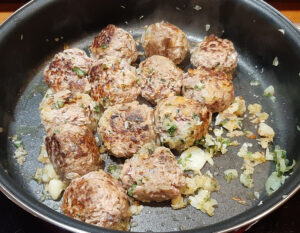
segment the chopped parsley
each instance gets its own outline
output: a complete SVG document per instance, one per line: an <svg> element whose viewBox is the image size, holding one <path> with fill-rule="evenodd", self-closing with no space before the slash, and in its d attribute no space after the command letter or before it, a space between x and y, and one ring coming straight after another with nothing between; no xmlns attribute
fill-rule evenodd
<svg viewBox="0 0 300 233"><path fill-rule="evenodd" d="M271 93L265 93L264 96L269 98L273 96Z"/></svg>
<svg viewBox="0 0 300 233"><path fill-rule="evenodd" d="M200 86L196 85L195 84L194 89L198 91L202 90L205 86L203 85Z"/></svg>
<svg viewBox="0 0 300 233"><path fill-rule="evenodd" d="M106 64L102 64L102 70L104 70L108 68Z"/></svg>
<svg viewBox="0 0 300 233"><path fill-rule="evenodd" d="M130 197L134 196L133 195L133 192L137 185L135 182L133 185L132 183L132 185L128 190L127 192Z"/></svg>
<svg viewBox="0 0 300 233"><path fill-rule="evenodd" d="M176 132L177 126L175 125L173 125L169 127L168 130L167 130L170 135L170 136L174 136L175 130Z"/></svg>
<svg viewBox="0 0 300 233"><path fill-rule="evenodd" d="M95 106L94 107L94 112L96 113L100 113L100 109L98 105L97 105Z"/></svg>
<svg viewBox="0 0 300 233"><path fill-rule="evenodd" d="M56 101L53 103L53 107L56 107L54 108L59 109L63 107L65 103L63 102L65 101Z"/></svg>
<svg viewBox="0 0 300 233"><path fill-rule="evenodd" d="M101 47L103 50L107 48L108 46L108 44L102 44Z"/></svg>
<svg viewBox="0 0 300 233"><path fill-rule="evenodd" d="M112 174L115 170L116 172L117 166L115 165L110 165L108 168L108 172Z"/></svg>
<svg viewBox="0 0 300 233"><path fill-rule="evenodd" d="M196 114L194 112L192 118L195 119L199 118L200 117Z"/></svg>
<svg viewBox="0 0 300 233"><path fill-rule="evenodd" d="M79 77L83 77L87 75L87 73L86 72L82 70L78 67L75 66L73 69L74 73L75 71Z"/></svg>

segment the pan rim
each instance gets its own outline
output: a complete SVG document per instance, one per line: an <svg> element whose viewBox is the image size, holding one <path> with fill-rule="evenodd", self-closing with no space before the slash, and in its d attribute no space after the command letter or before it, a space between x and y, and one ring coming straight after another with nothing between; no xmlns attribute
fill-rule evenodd
<svg viewBox="0 0 300 233"><path fill-rule="evenodd" d="M53 210L45 205L40 203L35 199L31 197L21 196L23 191L18 189L17 185L10 183L14 180L8 178L1 168L0 173L0 191L4 193L9 199L22 208L36 217L59 227L70 231L83 233L84 232L119 232L112 230L93 226L70 218ZM214 225L210 225L203 227L184 231L187 232L218 232L220 233L235 230L253 223L264 217L281 206L288 200L298 191L300 190L300 181L294 180L290 184L289 188L286 189L289 193L287 197L283 199L281 198L270 198L267 204L257 208L258 215L250 214L251 218L244 221L237 220L229 222L232 218L222 221ZM300 36L300 31L284 16L277 10L262 0L253 0L249 2L244 0L248 4L256 5L261 7L270 14L277 17L286 27L293 31L293 35ZM32 0L20 8L4 21L0 27L0 31L16 17L23 12L28 12L36 10L34 6L44 7L50 1L38 0ZM243 214L242 213L233 217L235 218ZM227 225L226 229L221 226Z"/></svg>

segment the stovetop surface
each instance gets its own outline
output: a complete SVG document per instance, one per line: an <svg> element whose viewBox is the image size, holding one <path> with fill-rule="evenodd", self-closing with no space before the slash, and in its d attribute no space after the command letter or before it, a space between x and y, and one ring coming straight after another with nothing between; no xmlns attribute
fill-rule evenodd
<svg viewBox="0 0 300 233"><path fill-rule="evenodd" d="M67 231L60 229L45 222L33 216L22 209L16 205L8 199L0 192L0 233L32 233L36 232L41 233L68 233ZM288 201L288 202L253 226L247 233L295 233L300 232L300 223L299 219L300 213L300 193L298 193Z"/></svg>

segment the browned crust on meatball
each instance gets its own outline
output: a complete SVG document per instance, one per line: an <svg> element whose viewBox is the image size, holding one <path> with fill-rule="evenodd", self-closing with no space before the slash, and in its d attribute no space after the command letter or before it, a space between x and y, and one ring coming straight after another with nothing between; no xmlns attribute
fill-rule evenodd
<svg viewBox="0 0 300 233"><path fill-rule="evenodd" d="M120 28L115 26L116 25L109 24L95 37L90 47L93 57L100 59L107 56L114 56L126 60L130 63L134 62L137 58L138 54L136 47L136 43L132 36L126 31Z"/></svg>
<svg viewBox="0 0 300 233"><path fill-rule="evenodd" d="M48 85L53 88L55 92L66 90L82 92L88 92L90 88L88 80L86 76L93 62L93 60L87 56L84 51L76 48L68 49L55 55L53 59L50 63L46 68L44 72L45 80Z"/></svg>
<svg viewBox="0 0 300 233"><path fill-rule="evenodd" d="M66 215L89 224L93 224L102 227L118 230L128 230L131 216L131 213L129 209L129 203L127 197L126 192L122 187L120 183L107 173L101 170L97 171L91 172L81 177L73 180L65 192L63 198L61 208Z"/></svg>
<svg viewBox="0 0 300 233"><path fill-rule="evenodd" d="M114 35L116 28L114 25L110 24L109 24L95 37L93 43L92 42L92 47L97 48L107 47L111 40L113 35Z"/></svg>
<svg viewBox="0 0 300 233"><path fill-rule="evenodd" d="M232 73L237 66L238 59L238 55L235 49L233 44L230 40L218 38L218 37L214 35L209 35L204 41L200 42L197 46L193 51L191 55L191 63L196 67L201 67L223 71L228 73Z"/></svg>
<svg viewBox="0 0 300 233"><path fill-rule="evenodd" d="M174 198L180 194L180 188L185 185L185 179L182 170L178 165L175 157L169 149L164 147L156 147L148 144L130 159L126 160L120 176L124 188L129 189L128 193L138 200L145 202L155 201L158 202L169 200Z"/></svg>
<svg viewBox="0 0 300 233"><path fill-rule="evenodd" d="M91 171L98 170L101 164L101 159L98 147L93 134L88 128L71 125L57 126L53 134L48 135L45 140L46 149L50 160L56 172L66 181L68 181L76 177L86 174Z"/></svg>
<svg viewBox="0 0 300 233"><path fill-rule="evenodd" d="M141 105L136 101L134 102L120 105L116 105L107 109L104 113L100 120L99 125L98 132L102 139L105 146L114 156L119 157L130 157L134 154L145 144L151 142L156 142L157 138L154 129L154 124L153 109L145 105Z"/></svg>
<svg viewBox="0 0 300 233"><path fill-rule="evenodd" d="M183 80L183 86L182 91L184 96L188 98L197 100L203 104L205 104L210 112L220 112L226 109L234 100L234 88L233 84L231 80L225 72L221 71L204 68L199 68L195 70L189 69Z"/></svg>

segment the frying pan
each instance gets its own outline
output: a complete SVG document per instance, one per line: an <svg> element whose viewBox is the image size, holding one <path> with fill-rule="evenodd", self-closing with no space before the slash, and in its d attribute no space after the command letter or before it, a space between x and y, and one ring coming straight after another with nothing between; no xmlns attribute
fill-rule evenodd
<svg viewBox="0 0 300 233"><path fill-rule="evenodd" d="M86 50L97 32L110 23L115 24L129 31L138 40L145 25L163 20L173 23L185 31L192 46L211 33L232 40L239 54L239 62L234 81L236 95L242 95L248 103L262 103L264 111L271 114L268 123L274 128L276 135L274 143L286 149L289 159L295 159L297 163L293 172L282 187L271 196L265 194L264 183L275 167L271 162L257 166L254 175L254 189L246 189L236 180L227 185L221 173L228 168L240 168L243 162L237 155L238 148L231 149L227 155L215 158L215 167L206 166L203 171L210 170L220 182L221 190L213 195L219 204L214 217L210 217L191 207L176 211L170 208L168 203L150 204L145 206L141 214L133 218L135 225L131 231L155 231L168 232L173 231L200 232L227 232L255 222L281 205L300 189L300 165L299 132L295 126L300 125L299 77L300 67L300 33L290 22L274 9L260 0L148 0L112 0L108 1L92 0L37 0L30 2L8 19L0 28L1 79L0 106L0 126L4 129L0 136L0 189L11 200L35 216L65 229L76 232L111 232L113 231L96 227L69 218L60 213L59 203L50 200L40 201L43 187L32 180L36 168L41 166L37 160L44 133L39 116L38 106L47 88L44 82L42 73L45 66L56 52L63 50L64 46L78 47ZM25 148L29 153L23 166L18 165L13 157L14 148L8 137L17 133L22 140ZM274 85L276 93L276 102L262 96L263 90L270 85ZM232 195L247 200L247 205L241 205L231 199ZM260 80L261 86L253 87L249 84L252 79ZM257 201L253 196L253 191L260 191L260 197ZM279 66L273 66L273 60L277 56L279 61ZM185 62L181 67L186 70L189 65ZM201 6L201 10L194 10L195 5ZM206 24L211 26L208 32ZM249 124L244 127L251 130ZM277 30L284 29L284 34ZM112 163L108 158L106 164ZM244 143L239 137L239 142Z"/></svg>

